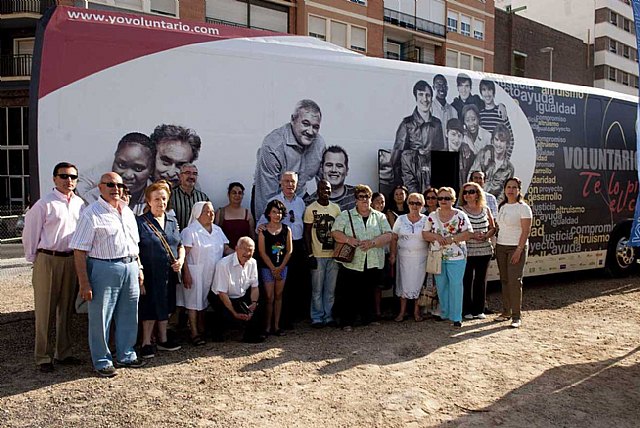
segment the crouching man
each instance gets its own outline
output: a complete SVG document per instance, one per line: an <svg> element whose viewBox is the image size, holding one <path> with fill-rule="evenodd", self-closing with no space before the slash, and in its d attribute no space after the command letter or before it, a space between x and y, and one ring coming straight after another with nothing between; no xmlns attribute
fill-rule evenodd
<svg viewBox="0 0 640 428"><path fill-rule="evenodd" d="M255 242L250 237L243 237L238 240L235 252L223 258L217 263L212 288L211 302L214 310L213 341L223 341L225 331L234 319L244 324L244 342L253 343L263 342L266 338L261 332L262 321L256 314L259 296L257 261L252 258L255 248Z"/></svg>

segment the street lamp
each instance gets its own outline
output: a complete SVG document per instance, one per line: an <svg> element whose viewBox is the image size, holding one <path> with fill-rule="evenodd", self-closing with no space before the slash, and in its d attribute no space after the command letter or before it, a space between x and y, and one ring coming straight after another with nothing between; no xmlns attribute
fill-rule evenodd
<svg viewBox="0 0 640 428"><path fill-rule="evenodd" d="M550 46L542 48L540 50L541 53L549 53L549 81L553 81L553 54L554 48Z"/></svg>

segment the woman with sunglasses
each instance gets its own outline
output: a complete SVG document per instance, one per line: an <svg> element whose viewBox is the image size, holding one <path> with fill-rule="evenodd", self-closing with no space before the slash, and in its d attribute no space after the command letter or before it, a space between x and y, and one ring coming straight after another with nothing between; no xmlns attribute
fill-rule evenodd
<svg viewBox="0 0 640 428"><path fill-rule="evenodd" d="M404 321L406 312L407 300L414 300L414 318L417 323L423 320L417 300L420 294L425 277L428 245L422 236L422 231L425 225L427 217L421 213L424 203L423 195L419 193L411 193L407 199L410 210L409 214L398 216L393 228L393 239L391 243L390 261L392 265L396 264L396 294L400 299L400 312L394 321L399 322Z"/></svg>
<svg viewBox="0 0 640 428"><path fill-rule="evenodd" d="M403 185L397 185L393 190L389 198L389 203L387 204L385 213L390 227L394 227L393 226L396 220L400 215L404 215L409 213L409 208L407 202L408 188Z"/></svg>
<svg viewBox="0 0 640 428"><path fill-rule="evenodd" d="M355 254L351 262L340 262L341 266L338 279L338 297L343 300L339 302L341 324L344 331L352 331L356 316L360 315L362 324L367 325L373 321L374 298L374 289L382 280L382 273L385 259L384 248L391 240L392 236L391 229L385 215L371 207L372 192L369 186L360 184L354 187L354 191L356 198L356 207L350 210L342 211L335 221L332 228L332 235L336 243L347 243L355 247ZM353 232L350 224L353 223Z"/></svg>
<svg viewBox="0 0 640 428"><path fill-rule="evenodd" d="M434 212L428 215L423 231L424 239L433 243L433 249L442 249L442 268L440 274L435 275L436 285L440 302L441 314L440 318L443 320L450 319L455 327L460 328L462 324L463 280L465 270L467 253L465 241L473 236L473 230L467 216L463 211L453 208L456 197L455 190L449 187L441 187L437 193L439 208Z"/></svg>
<svg viewBox="0 0 640 428"><path fill-rule="evenodd" d="M531 230L532 218L532 210L523 200L521 189L522 184L520 179L515 176L505 181L503 188L504 192L503 198L498 207L497 223L499 232L497 237L496 256L502 288L503 310L497 321L512 321L511 328L519 328L521 324L522 288L522 278L527 257L528 239Z"/></svg>
<svg viewBox="0 0 640 428"><path fill-rule="evenodd" d="M474 235L467 242L468 255L463 282L464 287L463 300L463 311L465 319L486 319L484 311L486 296L486 283L487 271L493 250L490 239L495 233L495 226L493 217L486 204L484 193L479 185L473 182L463 184L459 205L469 218Z"/></svg>
<svg viewBox="0 0 640 428"><path fill-rule="evenodd" d="M223 231L229 240L229 246L234 250L239 238L246 236L250 237L255 240L255 222L250 210L242 207L242 204L245 188L240 182L231 182L228 187L228 197L229 203L225 206L219 209L216 215L216 223Z"/></svg>
<svg viewBox="0 0 640 428"><path fill-rule="evenodd" d="M425 201L424 211L423 213L427 215L434 211L438 208L437 195L437 189L430 187L423 192L423 196Z"/></svg>

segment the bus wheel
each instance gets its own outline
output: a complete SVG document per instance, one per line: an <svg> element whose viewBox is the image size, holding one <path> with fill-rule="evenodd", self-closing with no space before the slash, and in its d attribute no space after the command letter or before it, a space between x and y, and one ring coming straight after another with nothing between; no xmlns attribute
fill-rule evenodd
<svg viewBox="0 0 640 428"><path fill-rule="evenodd" d="M638 253L636 249L629 244L631 229L631 223L618 228L611 234L607 257L606 268L612 277L622 277L630 274L636 269Z"/></svg>

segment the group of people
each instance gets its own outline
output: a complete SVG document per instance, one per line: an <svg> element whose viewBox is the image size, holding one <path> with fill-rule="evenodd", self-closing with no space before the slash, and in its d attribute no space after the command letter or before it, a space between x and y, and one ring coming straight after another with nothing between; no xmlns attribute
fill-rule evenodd
<svg viewBox="0 0 640 428"><path fill-rule="evenodd" d="M192 345L201 346L209 336L213 341L224 341L226 330L234 323L244 324L244 341L263 342L268 335L283 336L296 320L311 317L311 327L339 326L349 332L356 326L378 322L381 315L381 289L393 282L401 303L397 321L404 320L408 301L416 299L425 283L435 281L440 301L440 319L449 319L458 328L465 318L484 318L486 271L493 249L490 239L500 229L495 250L502 281L504 309L500 319L512 321L512 327L520 327L522 278L532 212L522 199L520 180L512 177L507 180L497 214L488 207L481 183L465 182L457 209L455 189L445 187L412 194L404 187L395 188L389 204L366 185L354 185L355 208L343 210L331 200L331 183L324 178L317 183L316 200L307 206L297 192L298 174L287 170L280 176L280 192L267 203L258 220L242 205L245 187L236 181L228 186L228 204L216 211L206 194L196 189L198 170L193 163L182 164L176 186L161 178L144 189L145 210L137 217L131 209L122 177L113 171L103 174L98 182L99 198L88 205L74 193L78 178L78 167L62 161L53 170L54 190L37 201L26 216L23 240L27 260L35 263L33 276L36 322L35 362L44 373L54 370L54 364L77 364L81 361L71 355L69 320L79 282L78 296L88 302L88 335L93 367L104 378L116 375L116 367L141 367L159 351L172 352L181 347L168 332L171 314L186 313ZM441 249L441 274L427 276L424 269L428 252ZM354 248L352 260L339 262L333 257L335 246L344 244ZM57 319L55 348L49 338L52 318ZM418 304L413 305L416 322L423 320ZM116 353L113 357L109 345L113 333ZM482 170L472 173L482 182Z"/></svg>

